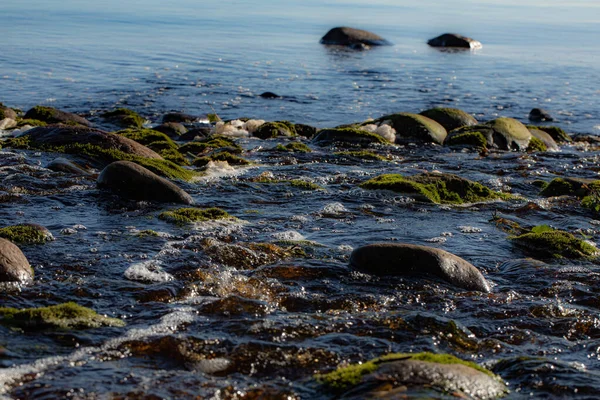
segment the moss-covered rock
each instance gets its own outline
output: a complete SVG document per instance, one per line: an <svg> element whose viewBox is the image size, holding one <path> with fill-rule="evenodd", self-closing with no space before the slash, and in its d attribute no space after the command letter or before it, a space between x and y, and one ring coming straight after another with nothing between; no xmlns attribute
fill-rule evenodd
<svg viewBox="0 0 600 400"><path fill-rule="evenodd" d="M471 398L490 399L504 395L507 390L501 379L490 371L472 362L463 360L448 354L424 353L400 353L390 354L361 363L338 368L338 369L326 374L316 375L317 381L323 384L329 389L335 392L340 393L356 387L362 383L370 383L381 382L375 386L382 390L381 384L388 382L398 385L417 386L433 386L443 390L452 392L461 391ZM367 398L368 393L364 393Z"/></svg>
<svg viewBox="0 0 600 400"><path fill-rule="evenodd" d="M22 244L41 244L54 239L52 234L44 227L34 224L22 224L0 228L0 237L10 240L12 242Z"/></svg>
<svg viewBox="0 0 600 400"><path fill-rule="evenodd" d="M313 143L323 146L334 143L344 145L344 144L351 145L359 145L357 146L372 144L387 144L391 143L381 136L361 129L346 127L348 128L343 128L323 129L312 139Z"/></svg>
<svg viewBox="0 0 600 400"><path fill-rule="evenodd" d="M356 158L364 160L377 161L390 161L390 158L385 157L376 153L372 151L364 150L359 151L351 151L335 152L334 154L335 156Z"/></svg>
<svg viewBox="0 0 600 400"><path fill-rule="evenodd" d="M198 158L193 161L192 164L197 167L201 167L206 165L212 161L225 161L231 165L247 165L251 164L251 162L241 157L232 154L226 151L216 152L207 156Z"/></svg>
<svg viewBox="0 0 600 400"><path fill-rule="evenodd" d="M533 129L539 130L547 133L554 139L556 143L560 143L571 142L572 138L562 129L558 127L554 126L536 125L529 125L525 126L530 130Z"/></svg>
<svg viewBox="0 0 600 400"><path fill-rule="evenodd" d="M327 45L334 45L349 46L353 48L360 49L364 46L370 46L389 45L390 43L386 40L378 35L368 31L349 27L337 27L330 30L321 38L320 43Z"/></svg>
<svg viewBox="0 0 600 400"><path fill-rule="evenodd" d="M243 148L237 144L232 139L219 135L215 135L208 138L197 141L193 141L180 146L179 151L183 154L189 153L195 155L206 152L206 151L216 149L227 149L228 152L234 154L240 154L243 152Z"/></svg>
<svg viewBox="0 0 600 400"><path fill-rule="evenodd" d="M294 127L297 134L306 138L311 138L315 136L318 130L318 129L312 126L304 124L294 124Z"/></svg>
<svg viewBox="0 0 600 400"><path fill-rule="evenodd" d="M159 216L159 218L168 222L179 224L183 224L213 220L230 219L235 218L231 216L225 211L218 208L213 207L211 208L183 208L162 212Z"/></svg>
<svg viewBox="0 0 600 400"><path fill-rule="evenodd" d="M178 138L187 132L187 128L183 124L175 122L167 122L153 128L151 129L161 132L165 134L171 138Z"/></svg>
<svg viewBox="0 0 600 400"><path fill-rule="evenodd" d="M478 122L473 116L459 109L453 108L431 108L420 113L420 114L437 122L445 128L448 132L459 127L476 125Z"/></svg>
<svg viewBox="0 0 600 400"><path fill-rule="evenodd" d="M532 134L532 135L531 139L527 148L527 152L544 152L548 150L546 144Z"/></svg>
<svg viewBox="0 0 600 400"><path fill-rule="evenodd" d="M527 149L532 136L528 129L520 122L513 118L501 117L484 124L491 128L493 132L486 138L488 140L488 144L492 144L496 147L506 150L519 150L523 151Z"/></svg>
<svg viewBox="0 0 600 400"><path fill-rule="evenodd" d="M32 126L36 127L37 126L44 127L48 125L46 122L34 119L18 119L17 122L17 127Z"/></svg>
<svg viewBox="0 0 600 400"><path fill-rule="evenodd" d="M11 118L9 119L17 120L18 116L16 112L12 109L8 107L6 107L0 104L0 121L6 118Z"/></svg>
<svg viewBox="0 0 600 400"><path fill-rule="evenodd" d="M396 130L396 142L404 140L423 142L432 142L442 144L447 136L447 132L445 128L437 122L429 118L422 115L409 113L398 113L381 117L373 122L379 124L385 122Z"/></svg>
<svg viewBox="0 0 600 400"><path fill-rule="evenodd" d="M293 124L288 121L276 121L274 122L267 122L259 126L253 133L254 136L263 139L276 138L274 137L285 136L291 137L297 135Z"/></svg>
<svg viewBox="0 0 600 400"><path fill-rule="evenodd" d="M114 133L135 141L141 144L148 146L149 144L157 142L162 143L168 143L168 145L174 148L178 148L171 138L161 132L150 129L123 129Z"/></svg>
<svg viewBox="0 0 600 400"><path fill-rule="evenodd" d="M537 229L533 228L531 232L510 238L514 244L533 256L549 258L589 258L597 255L598 249L594 246L584 241L565 231L549 229Z"/></svg>
<svg viewBox="0 0 600 400"><path fill-rule="evenodd" d="M454 134L455 133L451 132L446 140L445 144L448 146L470 146L482 149L487 149L487 141L485 137L481 132L477 131L469 131L471 132L466 132Z"/></svg>
<svg viewBox="0 0 600 400"><path fill-rule="evenodd" d="M313 151L305 144L301 142L291 142L285 145L279 144L274 148L275 151L286 152L293 152L308 153Z"/></svg>
<svg viewBox="0 0 600 400"><path fill-rule="evenodd" d="M414 195L418 200L435 203L442 203L457 204L489 201L499 199L511 199L510 195L494 191L478 183L450 174L425 173L416 176L406 177L399 174L384 174L362 183L360 187L366 189L393 190L392 191Z"/></svg>
<svg viewBox="0 0 600 400"><path fill-rule="evenodd" d="M79 125L86 126L91 126L90 122L78 115L51 107L43 106L35 106L24 115L24 119L39 120L51 124L61 123L62 124L75 126Z"/></svg>
<svg viewBox="0 0 600 400"><path fill-rule="evenodd" d="M72 302L46 307L35 308L19 309L4 307L0 308L0 323L4 325L13 326L25 329L33 329L56 328L68 329L77 328L94 328L104 326L113 326L120 327L126 325L123 321L115 318L111 318L97 314L94 310L84 307Z"/></svg>
<svg viewBox="0 0 600 400"><path fill-rule="evenodd" d="M259 177L252 180L257 183L276 184L289 184L290 186L304 190L325 190L323 187L315 183L309 181L297 179L290 180L286 179L278 179L271 177Z"/></svg>
<svg viewBox="0 0 600 400"><path fill-rule="evenodd" d="M546 149L541 151L558 151L559 148L555 140L547 133L541 130L536 129L528 128L533 137L532 138L532 143L534 139L536 139L542 142ZM532 145L531 142L528 150L529 152Z"/></svg>
<svg viewBox="0 0 600 400"><path fill-rule="evenodd" d="M141 128L145 122L145 119L136 112L126 108L116 108L118 109L102 114L101 116L113 124L125 128Z"/></svg>
<svg viewBox="0 0 600 400"><path fill-rule="evenodd" d="M539 195L546 197L560 196L567 195L582 198L589 195L593 192L600 192L600 180L587 179L581 178L571 178L565 177L563 178L555 178L543 188Z"/></svg>

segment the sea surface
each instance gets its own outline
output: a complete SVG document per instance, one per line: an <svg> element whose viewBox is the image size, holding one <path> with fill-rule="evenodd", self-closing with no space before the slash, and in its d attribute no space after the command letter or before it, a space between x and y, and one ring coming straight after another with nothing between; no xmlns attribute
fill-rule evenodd
<svg viewBox="0 0 600 400"><path fill-rule="evenodd" d="M331 371L341 364L361 362L392 352L446 352L488 367L508 384L509 398L596 398L600 390L600 271L597 261L536 258L513 243L498 217L530 228L539 224L561 229L596 244L600 242L600 217L573 198L543 198L539 183L558 177L598 178L600 159L599 147L583 143L563 144L559 152L482 152L431 145L382 146L373 149L386 160L363 160L305 140L312 153L282 153L275 149L288 138L238 138L250 167L215 166L197 181L176 183L189 193L199 207L220 207L238 219L176 226L157 217L177 205L125 200L96 187L97 168L90 166L91 175L72 175L45 168L61 154L6 148L0 150L0 227L31 222L47 227L55 239L43 245L20 245L35 271L34 285L0 291L0 307L37 307L73 301L126 322L126 326L71 330L19 330L0 325L0 399L336 399L313 376ZM459 107L483 121L506 115L526 122L531 107L546 108L566 132L600 135L600 3L593 1L415 1L101 1L5 0L0 3L0 102L24 110L41 103L85 115L96 121L98 113L125 105L155 124L170 110L197 115L215 112L224 119L250 117L332 127L394 112L418 112L434 106ZM490 294L463 290L433 278L377 277L351 270L347 263L353 249L375 242L411 243L441 248L462 257L480 269L493 288ZM394 192L361 190L359 183L383 173L415 174L436 171L453 173L516 196L516 200L454 206L423 203ZM393 42L393 46L354 51L322 46L318 41L330 28L343 25L370 30ZM482 50L445 53L428 47L425 41L445 32L458 32L483 42ZM408 395L454 398L452 394L418 390ZM294 179L320 185L319 191L291 185ZM263 100L260 93L275 92L283 97ZM271 175L279 183L264 183Z"/></svg>

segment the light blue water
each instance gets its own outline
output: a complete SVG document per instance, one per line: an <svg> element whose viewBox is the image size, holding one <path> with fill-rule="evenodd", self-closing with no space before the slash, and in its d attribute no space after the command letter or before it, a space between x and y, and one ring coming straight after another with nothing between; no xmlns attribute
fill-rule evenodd
<svg viewBox="0 0 600 400"><path fill-rule="evenodd" d="M0 34L5 44L0 55L0 102L25 109L41 103L84 113L125 103L149 118L173 110L204 114L212 109L227 118L249 116L270 119L284 119L323 126L351 122L392 112L417 111L436 105L457 106L486 120L499 115L525 119L531 107L546 107L571 132L600 133L599 91L600 73L600 7L596 2L488 1L428 2L386 1L293 1L180 1L167 3L160 1L8 1L0 3ZM326 30L341 24L371 30L393 42L394 46L358 53L334 52L317 43ZM427 47L426 40L447 31L465 34L483 42L484 48L476 53L447 54ZM289 97L269 102L256 96L267 90Z"/></svg>

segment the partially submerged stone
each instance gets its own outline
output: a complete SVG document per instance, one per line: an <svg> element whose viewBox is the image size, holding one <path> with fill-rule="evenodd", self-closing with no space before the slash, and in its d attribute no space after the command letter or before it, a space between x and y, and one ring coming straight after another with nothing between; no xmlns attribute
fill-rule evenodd
<svg viewBox="0 0 600 400"><path fill-rule="evenodd" d="M419 245L395 243L377 243L359 247L353 251L350 258L350 267L371 274L384 276L388 275L399 276L407 276L424 275L434 276L463 289L490 292L489 284L477 268L465 260L453 254L437 248Z"/></svg>
<svg viewBox="0 0 600 400"><path fill-rule="evenodd" d="M390 142L381 136L364 130L349 127L347 128L340 128L324 129L318 132L318 134L313 138L312 142L318 145L323 146L336 143L337 144L359 145L378 144L390 144Z"/></svg>
<svg viewBox="0 0 600 400"><path fill-rule="evenodd" d="M98 314L93 310L71 302L61 304L47 307L20 309L4 307L0 308L0 324L18 327L24 329L34 329L57 328L65 329L82 328L95 328L103 326L108 326L121 327L126 324L120 319L107 317Z"/></svg>
<svg viewBox="0 0 600 400"><path fill-rule="evenodd" d="M512 196L506 194L494 191L476 182L471 181L452 174L430 173L426 173L408 177L398 174L386 174L378 176L362 183L359 187L366 189L391 190L400 193L412 194L416 199L427 202L456 204L482 202L500 199L508 199Z"/></svg>
<svg viewBox="0 0 600 400"><path fill-rule="evenodd" d="M34 272L27 259L18 246L6 239L0 237L0 282L9 282L30 283L33 279Z"/></svg>
<svg viewBox="0 0 600 400"><path fill-rule="evenodd" d="M55 239L48 229L40 225L34 224L20 224L1 228L0 229L0 237L9 240L14 243L25 244L42 244Z"/></svg>
<svg viewBox="0 0 600 400"><path fill-rule="evenodd" d="M445 128L448 132L459 127L476 125L478 122L473 116L459 109L453 108L431 108L420 113L420 114L437 122Z"/></svg>
<svg viewBox="0 0 600 400"><path fill-rule="evenodd" d="M468 37L457 34L451 33L445 33L428 41L428 45L435 47L447 47L456 48L473 49L477 49L482 48L482 44L478 41Z"/></svg>
<svg viewBox="0 0 600 400"><path fill-rule="evenodd" d="M192 204L193 200L190 195L173 183L157 175L151 171L133 162L127 161L118 161L110 164L103 170L98 178L98 186L108 188L115 192L136 200L146 200L166 202L173 202L187 204Z"/></svg>
<svg viewBox="0 0 600 400"><path fill-rule="evenodd" d="M535 139L539 140L545 147L545 151L558 151L559 148L555 140L547 132L537 129L529 128L529 130L532 135L532 141ZM531 143L530 146L531 148Z"/></svg>
<svg viewBox="0 0 600 400"><path fill-rule="evenodd" d="M217 149L226 149L230 153L235 154L239 154L243 152L243 148L237 144L230 138L219 135L213 135L213 136L203 139L187 143L181 146L178 150L182 153L188 153L195 155Z"/></svg>
<svg viewBox="0 0 600 400"><path fill-rule="evenodd" d="M163 133L169 137L177 139L188 131L186 127L183 124L175 122L166 122L151 129Z"/></svg>
<svg viewBox="0 0 600 400"><path fill-rule="evenodd" d="M361 48L363 46L368 46L391 45L388 41L378 35L368 31L347 27L336 27L327 32L320 40L320 44L331 45L337 45Z"/></svg>
<svg viewBox="0 0 600 400"><path fill-rule="evenodd" d="M225 211L219 208L214 207L210 208L182 208L163 212L159 215L159 219L161 219L171 223L182 224L214 220L228 219L232 219L234 218Z"/></svg>
<svg viewBox="0 0 600 400"><path fill-rule="evenodd" d="M514 244L533 256L547 258L571 258L571 259L595 257L598 253L598 249L594 246L584 241L565 231L550 229L537 229L534 227L531 232L510 238Z"/></svg>
<svg viewBox="0 0 600 400"><path fill-rule="evenodd" d="M90 172L78 165L72 161L62 157L58 157L50 162L46 167L46 168L56 172L60 172L72 174L83 175L89 175Z"/></svg>
<svg viewBox="0 0 600 400"><path fill-rule="evenodd" d="M231 165L247 165L251 164L251 162L243 158L230 153L226 151L222 151L213 153L207 156L198 158L193 161L193 165L197 167L201 167L206 165L212 161L224 161Z"/></svg>
<svg viewBox="0 0 600 400"><path fill-rule="evenodd" d="M334 155L337 156L348 157L355 158L363 160L376 161L392 161L389 157L382 156L372 151L366 150L362 150L358 151L351 151L335 152Z"/></svg>
<svg viewBox="0 0 600 400"><path fill-rule="evenodd" d="M293 124L286 121L277 121L273 122L267 122L259 126L253 133L254 136L262 139L266 139L278 137L283 136L291 137L297 135L294 128Z"/></svg>
<svg viewBox="0 0 600 400"><path fill-rule="evenodd" d="M488 122L484 125L491 127L492 131L486 137L488 144L506 150L519 150L523 151L527 149L532 136L527 127L520 122L512 118L502 117Z"/></svg>
<svg viewBox="0 0 600 400"><path fill-rule="evenodd" d="M164 123L174 122L175 123L189 123L200 122L204 120L208 120L206 116L196 116L184 113L176 112L172 112L174 113L169 113L164 115L162 121Z"/></svg>
<svg viewBox="0 0 600 400"><path fill-rule="evenodd" d="M548 149L544 142L537 138L532 131L532 136L528 146L527 147L526 151L530 153L537 152L544 152L548 150Z"/></svg>
<svg viewBox="0 0 600 400"><path fill-rule="evenodd" d="M562 129L558 127L554 126L549 126L541 125L543 126L531 125L526 126L529 130L536 129L545 132L551 136L555 141L556 143L560 143L571 142L572 138Z"/></svg>
<svg viewBox="0 0 600 400"><path fill-rule="evenodd" d="M57 123L76 126L76 125L89 126L92 124L86 119L73 113L63 111L52 107L44 106L35 106L26 113L23 118L25 119L38 120L50 124L57 124Z"/></svg>
<svg viewBox="0 0 600 400"><path fill-rule="evenodd" d="M292 142L285 145L279 144L274 148L275 151L286 152L290 152L309 153L313 151L305 144L301 142Z"/></svg>
<svg viewBox="0 0 600 400"><path fill-rule="evenodd" d="M448 133L445 128L437 122L429 118L422 115L409 113L398 113L381 117L375 120L376 123L386 123L396 130L396 142L410 141L425 142L433 142L442 145Z"/></svg>
<svg viewBox="0 0 600 400"><path fill-rule="evenodd" d="M463 398L494 399L505 395L509 390L499 377L475 363L463 360L448 354L424 353L402 353L390 354L361 363L342 367L329 373L316 376L317 380L323 384L332 391L353 398L370 398L377 393L384 398L396 388L400 386L415 387L434 387L441 391L459 394Z"/></svg>
<svg viewBox="0 0 600 400"><path fill-rule="evenodd" d="M562 196L564 195L573 196L580 198L590 195L592 191L600 191L600 180L580 178L563 177L553 179L550 183L545 186L539 194L545 197Z"/></svg>
<svg viewBox="0 0 600 400"><path fill-rule="evenodd" d="M450 146L462 146L473 147L481 149L487 149L487 140L485 136L481 132L477 131L471 131L469 132L457 133L451 132L445 142L445 145Z"/></svg>
<svg viewBox="0 0 600 400"><path fill-rule="evenodd" d="M549 121L553 121L554 119L553 118L548 111L545 110L540 108L533 108L530 112L528 116L529 120L535 122Z"/></svg>
<svg viewBox="0 0 600 400"><path fill-rule="evenodd" d="M125 128L140 128L145 124L145 119L138 114L134 111L126 108L118 108L114 110L103 114L102 113L101 117L113 124L120 127Z"/></svg>

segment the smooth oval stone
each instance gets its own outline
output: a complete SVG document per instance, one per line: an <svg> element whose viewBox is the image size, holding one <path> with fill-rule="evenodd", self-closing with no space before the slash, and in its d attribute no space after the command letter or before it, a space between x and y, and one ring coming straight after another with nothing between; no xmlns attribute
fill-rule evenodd
<svg viewBox="0 0 600 400"><path fill-rule="evenodd" d="M529 130L532 136L535 137L544 143L549 151L557 151L560 149L559 148L555 140L546 132L542 131L538 129L532 129L530 128Z"/></svg>
<svg viewBox="0 0 600 400"><path fill-rule="evenodd" d="M190 195L173 183L155 174L149 170L139 165L129 161L118 161L110 164L102 171L97 181L99 186L108 188L129 198L140 200L147 200L165 202L171 202L187 204L192 204L193 200Z"/></svg>
<svg viewBox="0 0 600 400"><path fill-rule="evenodd" d="M431 108L420 113L420 114L437 122L445 128L448 132L459 127L476 125L478 122L473 116L459 109L453 108Z"/></svg>
<svg viewBox="0 0 600 400"><path fill-rule="evenodd" d="M480 42L468 37L457 34L451 33L445 33L428 41L428 45L435 47L447 47L458 48L475 49L482 48L482 44Z"/></svg>
<svg viewBox="0 0 600 400"><path fill-rule="evenodd" d="M56 109L56 108L44 106L36 106L28 111L23 118L43 121L50 124L58 123L67 124L76 124L86 126L91 126L91 123L86 119L76 114Z"/></svg>
<svg viewBox="0 0 600 400"><path fill-rule="evenodd" d="M446 138L447 132L443 126L434 120L420 114L406 113L396 113L378 118L376 122L388 122L396 131L396 143L402 143L407 141L428 142L432 142L442 144Z"/></svg>
<svg viewBox="0 0 600 400"><path fill-rule="evenodd" d="M0 120L6 119L6 118L14 120L16 120L18 116L16 112L12 109L4 106L0 104Z"/></svg>
<svg viewBox="0 0 600 400"><path fill-rule="evenodd" d="M547 121L552 121L554 120L552 116L546 110L538 108L533 108L530 112L528 118L532 121L536 122Z"/></svg>
<svg viewBox="0 0 600 400"><path fill-rule="evenodd" d="M355 269L375 275L413 276L422 274L435 276L453 284L458 287L470 290L476 290L484 292L490 292L489 284L477 268L465 260L449 252L436 248L418 245L395 243L377 243L359 247L353 251L350 258L350 266Z"/></svg>
<svg viewBox="0 0 600 400"><path fill-rule="evenodd" d="M17 127L17 125L18 125L16 120L11 118L3 118L5 119L0 119L0 129L3 130L11 129Z"/></svg>
<svg viewBox="0 0 600 400"><path fill-rule="evenodd" d="M272 92L268 92L268 91L261 94L260 93L260 97L267 99L271 99L280 98L282 97Z"/></svg>
<svg viewBox="0 0 600 400"><path fill-rule="evenodd" d="M53 160L48 164L46 168L56 172L61 172L74 174L81 175L90 175L90 172L89 172L73 162L65 158L60 157Z"/></svg>
<svg viewBox="0 0 600 400"><path fill-rule="evenodd" d="M491 127L493 131L484 132L489 145L505 150L519 150L523 151L527 149L532 136L530 132L525 125L513 118L501 117L488 122L484 125Z"/></svg>
<svg viewBox="0 0 600 400"><path fill-rule="evenodd" d="M339 45L348 46L365 45L370 46L387 45L391 44L387 40L371 32L363 30L347 27L336 27L327 32L320 41L321 44L330 45Z"/></svg>
<svg viewBox="0 0 600 400"><path fill-rule="evenodd" d="M167 122L153 128L152 129L159 132L166 134L168 137L176 139L187 132L187 128L183 124L175 122Z"/></svg>
<svg viewBox="0 0 600 400"><path fill-rule="evenodd" d="M33 271L27 259L20 249L14 244L8 240L0 237L0 282L9 282L30 283L33 279Z"/></svg>

